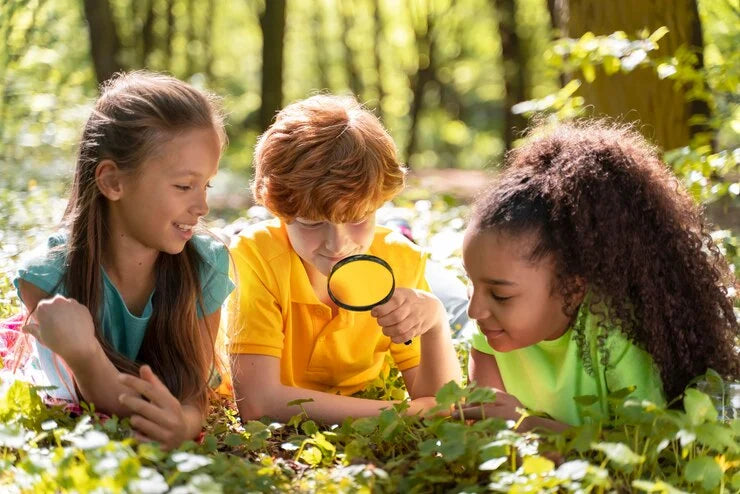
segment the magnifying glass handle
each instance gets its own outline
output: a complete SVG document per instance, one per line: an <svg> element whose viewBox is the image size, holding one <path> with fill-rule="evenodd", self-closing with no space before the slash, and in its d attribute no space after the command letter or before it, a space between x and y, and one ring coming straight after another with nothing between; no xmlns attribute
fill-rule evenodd
<svg viewBox="0 0 740 494"><path fill-rule="evenodd" d="M404 344L408 346L409 345L412 343L412 340L407 340L409 341L405 341Z"/></svg>

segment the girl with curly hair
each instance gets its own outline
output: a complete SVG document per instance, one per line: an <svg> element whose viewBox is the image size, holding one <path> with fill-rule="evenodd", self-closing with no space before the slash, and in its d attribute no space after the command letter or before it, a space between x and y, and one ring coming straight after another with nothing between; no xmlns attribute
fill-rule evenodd
<svg viewBox="0 0 740 494"><path fill-rule="evenodd" d="M733 312L731 272L711 238L703 214L647 141L630 127L589 120L532 132L527 143L510 154L507 167L477 203L463 245L464 264L473 285L468 315L477 320L481 332L474 336L470 368L471 381L503 390L486 412L505 418L518 419L517 406L546 412L557 421L575 425L595 417L608 416L607 393L633 386L632 397L662 404L680 394L691 380L711 368L728 378L738 378L740 366L734 340L738 334L738 323ZM587 405L572 398L591 394L599 399ZM543 425L534 417L529 425Z"/></svg>

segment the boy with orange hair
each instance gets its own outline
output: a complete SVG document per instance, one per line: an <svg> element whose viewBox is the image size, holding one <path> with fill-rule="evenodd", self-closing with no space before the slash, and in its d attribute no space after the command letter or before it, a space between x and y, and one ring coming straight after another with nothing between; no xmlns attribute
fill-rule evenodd
<svg viewBox="0 0 740 494"><path fill-rule="evenodd" d="M234 392L242 419L254 419L266 415L284 422L301 410L286 403L298 399L313 399L302 405L313 420L337 424L345 418L375 415L390 402L350 397L381 374L388 351L402 374L411 399L410 414L434 405L433 395L445 383L462 377L451 339L447 317L440 301L430 293L424 276L425 258L420 249L399 234L375 225L375 211L404 187L405 169L398 161L393 141L375 116L363 108L354 98L318 95L287 106L278 114L274 123L260 138L255 151L254 199L273 213L277 218L248 227L230 244L240 290L231 300L227 349L231 357ZM384 259L394 270L397 288L389 301L367 312L350 312L334 304L327 293L327 277L335 263L349 255L369 253Z"/></svg>

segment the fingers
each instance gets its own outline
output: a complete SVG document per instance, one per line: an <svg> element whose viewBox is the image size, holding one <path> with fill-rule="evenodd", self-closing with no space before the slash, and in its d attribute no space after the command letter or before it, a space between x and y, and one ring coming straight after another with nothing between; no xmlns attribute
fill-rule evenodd
<svg viewBox="0 0 740 494"><path fill-rule="evenodd" d="M402 305L397 307L393 310L388 312L383 315L376 318L379 325L383 327L388 327L396 325L402 322L410 316L411 311L408 305Z"/></svg>
<svg viewBox="0 0 740 494"><path fill-rule="evenodd" d="M389 301L381 305L374 307L371 311L371 315L376 318L379 318L391 313L397 309L398 307L402 306L405 299L399 292L400 289L398 289L394 294Z"/></svg>
<svg viewBox="0 0 740 494"><path fill-rule="evenodd" d="M169 433L163 428L156 423L140 415L132 415L130 419L131 426L135 429L135 432L144 437L149 441L156 441L165 444L168 442L169 437Z"/></svg>
<svg viewBox="0 0 740 494"><path fill-rule="evenodd" d="M123 373L119 375L120 382L148 400L152 403L161 408L170 409L178 404L177 400L175 399L167 388L151 370L149 366L145 365L140 368L140 377L138 377Z"/></svg>
<svg viewBox="0 0 740 494"><path fill-rule="evenodd" d="M159 424L165 423L168 418L168 413L167 411L144 399L137 395L122 393L119 397L119 402L130 410L132 414L136 414Z"/></svg>
<svg viewBox="0 0 740 494"><path fill-rule="evenodd" d="M388 327L383 327L382 330L383 334L389 337L393 343L404 343L410 340L421 332L419 325L407 320L399 324Z"/></svg>
<svg viewBox="0 0 740 494"><path fill-rule="evenodd" d="M22 327L23 332L31 335L37 339L40 340L40 329L39 325L35 323L29 322Z"/></svg>

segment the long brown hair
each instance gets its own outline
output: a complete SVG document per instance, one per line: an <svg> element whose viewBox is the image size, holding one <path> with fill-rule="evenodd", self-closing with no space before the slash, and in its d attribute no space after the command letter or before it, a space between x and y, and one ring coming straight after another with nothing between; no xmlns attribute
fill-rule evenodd
<svg viewBox="0 0 740 494"><path fill-rule="evenodd" d="M100 316L103 288L101 269L102 254L107 242L107 201L96 185L95 172L100 161L111 159L123 172L134 172L157 147L183 130L212 128L219 134L222 144L226 141L222 117L214 97L172 77L143 71L117 75L103 85L101 95L83 129L71 195L63 219L68 235L65 271L62 281L67 296L75 299L90 310L96 327L96 336L108 357L120 372L136 374L140 365L147 363L173 394L181 400L194 398L204 407L207 396L207 382L214 357L212 336L200 332L196 307L203 304L199 278L200 256L191 242L186 243L184 250L174 256L161 251L155 264L155 292L152 300L153 310L136 362L132 361L113 349L103 335Z"/></svg>
<svg viewBox="0 0 740 494"><path fill-rule="evenodd" d="M482 230L501 230L513 234L537 232L538 241L528 254L533 261L549 254L555 258L556 287L571 312L579 287L576 278L584 280L592 294L590 309L597 313L606 301L610 318L620 325L622 331L651 354L660 371L665 391L669 397L677 396L693 378L712 368L727 377L736 378L740 375L740 363L734 350L738 329L729 288L735 284L730 270L711 237L701 211L647 141L630 127L597 120L561 124L552 130L534 129L529 142L511 153L507 160L508 167L477 204L472 223Z"/></svg>

